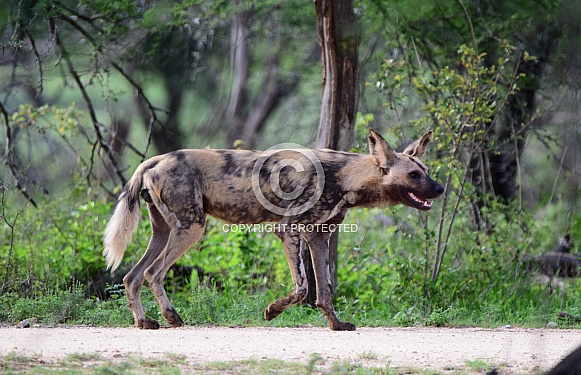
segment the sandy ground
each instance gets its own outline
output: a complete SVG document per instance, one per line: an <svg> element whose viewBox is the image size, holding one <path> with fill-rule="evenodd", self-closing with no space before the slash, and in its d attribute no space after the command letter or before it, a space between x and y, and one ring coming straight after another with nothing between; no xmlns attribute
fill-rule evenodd
<svg viewBox="0 0 581 375"><path fill-rule="evenodd" d="M480 360L489 365L495 365L502 369L502 373L516 374L527 373L550 368L581 343L581 330L531 329L419 328L359 328L354 332L335 332L322 328L205 328L193 327L147 331L131 328L97 328L91 327L49 328L34 327L26 329L0 328L0 355L17 353L55 361L73 353L99 353L104 357L121 358L125 355L152 357L174 354L186 356L187 360L198 363L202 362L273 358L282 360L308 362L316 352L328 363L346 360L370 366L411 367L423 369L454 370L468 369L467 361Z"/></svg>

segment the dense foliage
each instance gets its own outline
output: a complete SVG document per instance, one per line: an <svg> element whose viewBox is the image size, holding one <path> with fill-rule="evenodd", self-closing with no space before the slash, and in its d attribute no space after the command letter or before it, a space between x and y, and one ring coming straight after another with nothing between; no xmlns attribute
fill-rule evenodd
<svg viewBox="0 0 581 375"><path fill-rule="evenodd" d="M24 11L15 15L9 6L0 5L0 24L11 34L3 41L2 82L0 105L3 150L0 171L0 323L14 323L34 316L43 324L71 323L121 326L132 322L120 283L124 272L141 257L151 233L146 212L120 270L113 275L106 272L102 251L102 234L123 180L140 160L150 154L177 147L222 146L241 131L236 126L260 111L261 92L278 99L251 138L235 143L267 145L285 141L309 143L318 114L320 80L312 4L268 1L245 6L216 1L146 2L139 8L134 2L105 0L96 2L40 1L26 9L27 2L7 2ZM404 144L430 128L435 133L427 160L432 176L446 185L446 194L425 214L401 206L384 210L353 209L346 221L358 229L340 236L336 307L341 317L362 325L514 325L545 326L560 310L581 317L581 302L576 280L568 280L554 292L522 263L527 257L552 250L559 236L570 232L578 253L581 230L579 203L578 121L550 121L578 110L577 106L562 108L578 91L578 34L568 14L577 12L575 6L557 1L489 2L490 7L478 8L471 2L367 1L356 4L361 30L362 91L354 151L366 152L366 131L372 127L381 131L392 146ZM174 268L165 283L176 308L187 324L264 324L262 312L269 302L289 292L292 284L280 242L273 234L225 229L221 222L209 219L204 239L179 260L192 277ZM268 325L325 324L323 318L308 307L294 307ZM250 47L245 60L225 59L231 46L229 36L237 22ZM238 82L244 83L242 108L230 114L227 103ZM160 321L159 308L146 292L146 313ZM496 161L506 167L500 177L485 167ZM236 67L247 63L243 81L236 81ZM511 181L513 189L499 189L499 177ZM557 321L564 327L577 322L565 319Z"/></svg>
<svg viewBox="0 0 581 375"><path fill-rule="evenodd" d="M407 208L399 207L387 211L358 209L351 212L347 222L358 226L356 232L342 234L339 250L339 284L336 297L337 309L342 316L362 325L409 325L413 324L442 325L450 324L491 326L506 325L544 326L550 320L569 326L574 322L558 319L555 314L562 310L575 315L581 314L578 289L573 281L567 282L564 290L551 294L546 283L537 283L521 264L522 257L538 248L552 248L555 233L550 223L559 220L559 207L551 208L540 221L513 208L500 213L485 213L494 228L476 237L471 223L459 218L453 225L453 232L437 280L433 282L431 274L434 262L434 227L436 222L431 213L419 214ZM2 291L0 298L0 321L11 324L34 316L43 324L70 323L98 325L127 325L133 322L119 285L106 285L110 297L106 300L89 296L93 283L104 274L101 237L112 204L93 200L77 206L74 202L57 201L35 210L25 210L9 203L4 215L9 224L2 225L2 236L14 239L10 246L3 245L0 272ZM179 262L183 265L194 265L204 270L205 277L199 282L195 271L191 281L184 282L178 277L169 277L167 283L173 303L188 324L266 324L262 319L262 311L274 298L286 294L292 283L278 238L271 234L240 232L224 232L222 222L210 221L205 239ZM296 306L271 323L277 325L326 324L321 315ZM121 268L125 269L137 260L147 243L149 235L148 220L143 220ZM145 307L149 315L159 319L159 309L147 291ZM572 235L581 235L581 215L576 215ZM511 220L510 214L520 215L520 220ZM442 208L439 201L433 209Z"/></svg>

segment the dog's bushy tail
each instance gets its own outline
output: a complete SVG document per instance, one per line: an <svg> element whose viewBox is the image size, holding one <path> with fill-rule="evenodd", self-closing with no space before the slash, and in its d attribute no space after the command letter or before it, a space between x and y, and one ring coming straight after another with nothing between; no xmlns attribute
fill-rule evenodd
<svg viewBox="0 0 581 375"><path fill-rule="evenodd" d="M137 229L141 215L141 209L139 199L139 194L142 186L144 169L142 164L135 172L131 179L125 186L111 219L107 225L104 234L104 249L103 254L106 259L106 264L108 269L115 270L120 264L123 258L125 250L131 241L133 235Z"/></svg>

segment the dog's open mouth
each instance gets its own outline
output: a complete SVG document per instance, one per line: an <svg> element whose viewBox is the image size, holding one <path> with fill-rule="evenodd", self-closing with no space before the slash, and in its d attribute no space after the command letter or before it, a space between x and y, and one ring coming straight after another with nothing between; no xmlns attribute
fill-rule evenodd
<svg viewBox="0 0 581 375"><path fill-rule="evenodd" d="M411 192L406 192L406 195L416 208L422 210L428 210L432 207L432 202L428 200L420 198L413 193Z"/></svg>

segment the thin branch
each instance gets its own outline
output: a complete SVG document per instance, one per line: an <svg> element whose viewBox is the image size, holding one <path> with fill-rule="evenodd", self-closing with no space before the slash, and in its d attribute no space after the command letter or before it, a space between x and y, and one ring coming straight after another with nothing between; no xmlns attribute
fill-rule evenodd
<svg viewBox="0 0 581 375"><path fill-rule="evenodd" d="M34 40L31 34L30 33L28 28L23 28L25 33L29 40L32 48L33 54L35 57L36 62L38 67L39 79L39 83L36 89L36 95L37 99L42 93L43 89L43 84L44 76L42 64L40 56Z"/></svg>
<svg viewBox="0 0 581 375"><path fill-rule="evenodd" d="M471 19L470 14L469 14L467 9L461 0L457 0L463 9L470 27L472 41L474 49L475 50L477 55L478 55L478 45L477 40L475 36L475 33L473 25Z"/></svg>
<svg viewBox="0 0 581 375"><path fill-rule="evenodd" d="M89 170L86 177L88 185L90 186L90 175L91 177L93 167L95 163L94 157L97 150L97 145L98 147L99 141L97 140L94 142L93 143L91 149L90 157Z"/></svg>
<svg viewBox="0 0 581 375"><path fill-rule="evenodd" d="M116 138L116 141L118 141L122 143L124 147L126 147L133 151L133 152L139 156L143 159L147 158L147 155L138 150L136 146L135 146L130 142L125 139L120 138ZM111 131L107 128L105 128L104 131Z"/></svg>
<svg viewBox="0 0 581 375"><path fill-rule="evenodd" d="M91 170L91 164L85 160L81 154L79 154L77 150L73 144L69 140L65 135L61 134L60 137L67 147L71 149L73 153L75 153L77 157L80 161L82 165L89 166L89 172L98 182L100 187L105 191L112 197L118 196L115 194L104 185L103 182L99 180L97 175ZM111 179L114 179L114 177L110 172ZM87 134L84 136L88 138ZM106 170L109 171L108 167Z"/></svg>
<svg viewBox="0 0 581 375"><path fill-rule="evenodd" d="M78 12L74 9L63 3L59 1L55 1L55 3L75 16L91 24L91 26L95 27L99 32L103 32L103 30L94 24L95 20L103 18L103 15L99 14L97 15L89 16L83 13Z"/></svg>
<svg viewBox="0 0 581 375"><path fill-rule="evenodd" d="M538 130L533 128L532 131L535 135L537 139L540 143L542 143L545 148L544 152L548 153L553 160L554 162L559 163L560 159L556 153L552 150L552 148L548 142L542 134L538 132Z"/></svg>
<svg viewBox="0 0 581 375"><path fill-rule="evenodd" d="M6 127L6 134L5 149L5 153L6 157L10 158L11 152L11 145L12 135L9 121L9 117L10 117L2 101L0 101L0 111L4 120Z"/></svg>
<svg viewBox="0 0 581 375"><path fill-rule="evenodd" d="M9 282L11 278L13 270L12 263L12 259L14 252L14 247L15 227L19 216L21 212L16 212L12 222L9 221L6 214L6 210L5 193L8 188L0 184L0 217L4 223L9 229L9 244L8 253L6 259L6 272L1 286L0 287L0 296L4 293L5 288L10 284Z"/></svg>
<svg viewBox="0 0 581 375"><path fill-rule="evenodd" d="M6 138L5 143L4 162L8 167L13 177L15 186L20 192L34 207L38 207L37 203L27 191L25 187L20 184L19 177L20 174L17 170L13 160L14 150L12 142L12 133L9 120L9 115L3 103L0 100L0 111L5 122L6 129L5 134Z"/></svg>
<svg viewBox="0 0 581 375"><path fill-rule="evenodd" d="M102 52L100 47L95 40L91 34L77 22L76 21L73 17L67 16L61 13L59 13L59 18L64 21L68 23L81 33L93 46L98 47L99 51Z"/></svg>
<svg viewBox="0 0 581 375"><path fill-rule="evenodd" d="M143 88L116 62L112 60L109 60L112 66L133 86L136 91L138 97L142 99L145 103L148 111L150 115L150 121L149 121L145 148L142 154L142 162L146 157L151 141L151 136L153 127L156 123L164 129L168 130L159 119L154 111L162 111L166 113L169 111L153 106L152 104L145 94Z"/></svg>
<svg viewBox="0 0 581 375"><path fill-rule="evenodd" d="M127 179L124 177L123 172L111 149L102 135L100 129L100 124L97 118L95 110L92 101L74 66L66 49L63 44L59 34L56 34L56 41L57 45L61 51L62 58L65 60L67 67L81 93L84 102L86 106L100 147L104 150L106 155L111 163L117 175L120 179L123 185L127 184ZM54 19L50 19L50 23L54 25Z"/></svg>
<svg viewBox="0 0 581 375"><path fill-rule="evenodd" d="M512 122L513 135L514 147L516 152L515 154L515 158L517 170L518 186L519 216L518 214L519 222L519 228L522 228L522 198L523 200L522 193L522 171L520 161L520 154L519 150L518 145L516 130ZM566 153L566 148L565 151Z"/></svg>
<svg viewBox="0 0 581 375"><path fill-rule="evenodd" d="M443 243L443 248L440 253L440 251L438 251L439 259L437 259L434 265L434 270L432 276L432 281L435 282L437 281L443 260L448 249L449 241L452 231L452 227L458 212L459 205L462 200L463 193L465 185L467 181L468 173L468 169L466 169L464 175L462 182L460 186L460 190L457 194L457 198L455 203L447 230L446 237ZM443 205L440 218L440 225L438 233L437 248L439 250L442 245L441 239L442 231L442 227L444 223L444 217L445 205ZM451 173L448 177L446 184L447 186L446 192L450 188L451 182ZM446 202L449 195L445 195L445 200Z"/></svg>
<svg viewBox="0 0 581 375"><path fill-rule="evenodd" d="M546 207L548 208L552 202L552 201L554 197L557 186L558 181L560 177L563 167L568 146L565 146L561 160L559 165L559 169L552 188L550 197L547 203Z"/></svg>
<svg viewBox="0 0 581 375"><path fill-rule="evenodd" d="M156 114L156 111L162 111L167 113L167 110L153 106L152 104L145 94L143 88L114 60L109 57L104 49L102 44L98 44L92 37L88 31L72 18L65 15L61 14L61 19L68 23L86 37L96 49L106 57L108 61L133 87L136 91L137 97L144 101L145 104L150 117L147 134L145 149L140 155L144 161L151 143L151 139L152 129L156 124L167 130Z"/></svg>

